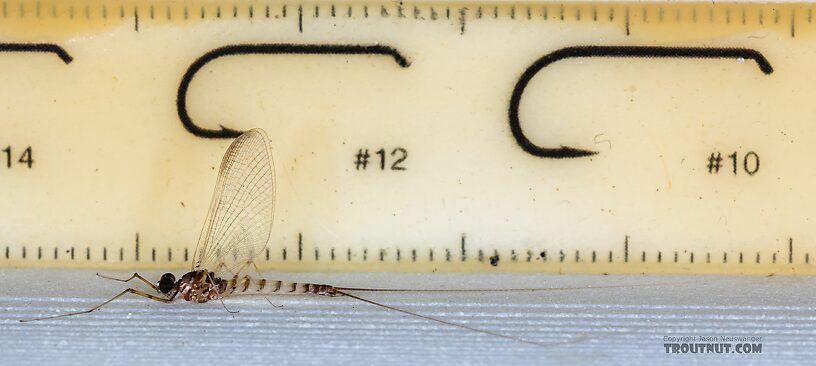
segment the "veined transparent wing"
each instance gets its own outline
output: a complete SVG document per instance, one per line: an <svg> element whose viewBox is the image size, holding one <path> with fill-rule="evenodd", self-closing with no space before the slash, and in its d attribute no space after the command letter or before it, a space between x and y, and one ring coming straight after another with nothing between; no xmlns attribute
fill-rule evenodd
<svg viewBox="0 0 816 366"><path fill-rule="evenodd" d="M264 249L270 236L273 220L275 193L275 180L274 167L267 135L260 129L252 129L239 136L229 147L221 163L210 208L198 242L194 256L193 269L204 269L218 273L228 272L233 273L246 263L255 259Z"/></svg>

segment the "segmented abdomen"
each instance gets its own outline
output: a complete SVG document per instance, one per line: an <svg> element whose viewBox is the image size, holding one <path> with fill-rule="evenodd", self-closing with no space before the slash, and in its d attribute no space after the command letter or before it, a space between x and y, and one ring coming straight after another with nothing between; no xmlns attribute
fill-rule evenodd
<svg viewBox="0 0 816 366"><path fill-rule="evenodd" d="M337 296L338 292L333 286L317 284L278 281L280 280L255 279L247 276L237 278L233 278L228 281L225 294L259 293L262 294L290 294L294 295L301 294L313 294L327 296Z"/></svg>

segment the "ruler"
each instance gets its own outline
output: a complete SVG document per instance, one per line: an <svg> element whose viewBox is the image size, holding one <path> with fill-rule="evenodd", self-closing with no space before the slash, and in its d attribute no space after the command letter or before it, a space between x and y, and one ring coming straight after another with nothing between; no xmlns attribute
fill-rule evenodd
<svg viewBox="0 0 816 366"><path fill-rule="evenodd" d="M812 230L815 145L816 33L812 4L693 3L419 2L125 2L1 1L0 6L0 213L0 266L31 267L154 268L189 267L224 149L240 131L258 127L268 131L277 169L276 220L267 251L256 260L262 268L284 270L445 271L505 271L619 273L816 273L816 236Z"/></svg>

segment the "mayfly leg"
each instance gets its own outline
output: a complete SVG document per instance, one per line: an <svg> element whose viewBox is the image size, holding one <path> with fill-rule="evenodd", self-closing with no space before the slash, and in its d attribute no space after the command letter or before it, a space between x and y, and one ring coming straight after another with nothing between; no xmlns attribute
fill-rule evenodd
<svg viewBox="0 0 816 366"><path fill-rule="evenodd" d="M175 291L169 298L165 298L149 294L132 288L128 288L110 299L94 307L84 311L62 314L52 316L30 319L21 319L20 322L25 322L45 320L90 313L97 310L124 295L130 293L156 301L167 303L171 303L174 299L176 295Z"/></svg>
<svg viewBox="0 0 816 366"><path fill-rule="evenodd" d="M98 273L96 273L96 276L105 279L117 281L122 282L128 282L133 279L136 278L147 284L157 292L160 292L158 287L137 273L135 273L130 277L126 279L121 279L105 276Z"/></svg>

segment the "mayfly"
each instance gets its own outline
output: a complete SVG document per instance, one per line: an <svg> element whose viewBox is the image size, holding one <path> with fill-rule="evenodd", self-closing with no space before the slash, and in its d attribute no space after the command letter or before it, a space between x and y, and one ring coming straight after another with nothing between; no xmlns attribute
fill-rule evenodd
<svg viewBox="0 0 816 366"><path fill-rule="evenodd" d="M142 281L154 290L155 294L144 292L135 288L128 288L106 301L88 310L25 320L21 322L51 319L90 313L127 294L132 294L168 304L179 298L192 302L204 303L218 299L225 306L223 300L231 295L245 294L266 295L289 294L309 294L332 297L344 296L376 306L447 325L521 342L538 345L542 344L417 313L380 303L352 294L359 291L461 291L457 290L403 290L339 287L323 284L287 282L263 278L253 260L265 249L271 233L275 203L275 170L268 138L261 129L253 129L238 137L228 148L221 164L208 214L197 244L191 270L178 279L171 273L164 273L155 284L137 273L126 279L119 279L98 275L104 278L125 282L136 280ZM253 277L246 274L251 266L259 276ZM531 289L498 291L529 291ZM497 291L493 290L462 290L467 291ZM608 288L625 286L602 286Z"/></svg>

